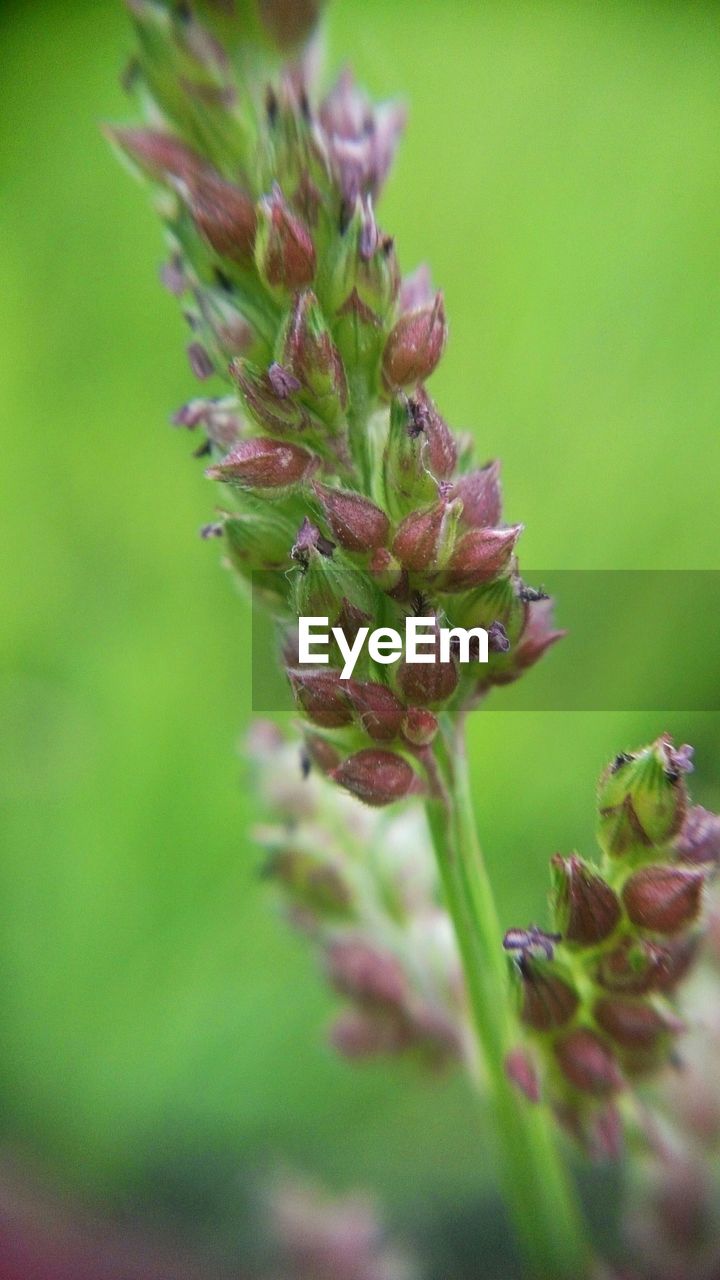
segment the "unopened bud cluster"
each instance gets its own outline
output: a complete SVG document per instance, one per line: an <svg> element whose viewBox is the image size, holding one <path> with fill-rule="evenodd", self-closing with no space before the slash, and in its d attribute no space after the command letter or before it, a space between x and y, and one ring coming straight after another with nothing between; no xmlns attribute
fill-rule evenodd
<svg viewBox="0 0 720 1280"><path fill-rule="evenodd" d="M263 578L257 597L270 607L278 625L279 647L298 707L315 729L326 773L363 801L379 807L432 785L426 763L440 711L473 703L492 685L513 680L556 640L549 601L522 584L514 553L522 526L503 522L497 463L478 466L444 421L424 386L445 350L447 327L442 295L432 288L426 267L402 277L393 240L379 227L374 210L404 126L404 111L395 104L373 106L346 71L324 98L314 92L309 59L297 54L283 71L242 49L250 28L218 6L130 0L138 45L129 82L149 114L149 126L110 130L113 141L154 188L172 250L164 281L181 302L191 333L187 357L200 381L216 377L232 385L220 398L197 398L177 413L174 422L202 432L208 475L222 485L222 508L203 534L223 539L227 562L242 580ZM297 616L325 616L349 638L362 624L404 632L409 615L435 618L438 628L486 628L491 646L488 663L460 663L456 655L418 666L401 660L390 668L367 657L351 682L340 682L339 655L317 669L296 663ZM279 4L259 5L259 20L282 47L294 46L318 7Z"/></svg>
<svg viewBox="0 0 720 1280"><path fill-rule="evenodd" d="M296 746L285 742L275 726L259 722L252 731L247 745L261 793L274 821L256 833L266 856L264 872L278 886L291 923L313 941L329 984L344 1002L332 1025L329 1038L337 1051L351 1059L411 1053L430 1066L439 1067L470 1053L460 964L449 919L438 903L434 865L419 812L407 809L392 815L374 813L334 788L315 772L309 775Z"/></svg>
<svg viewBox="0 0 720 1280"><path fill-rule="evenodd" d="M692 766L690 747L675 748L667 735L640 751L620 754L604 772L598 788L598 838L604 855L599 867L575 855L552 858L552 931L512 929L505 937L506 949L513 954L520 999L520 1017L528 1032L527 1051L519 1047L507 1064L511 1075L527 1094L537 1097L543 1088L565 1126L590 1149L607 1156L618 1153L622 1130L615 1101L628 1084L670 1062L684 1027L674 1004L675 990L694 960L700 938L704 888L720 857L720 818L689 802L685 776Z"/></svg>

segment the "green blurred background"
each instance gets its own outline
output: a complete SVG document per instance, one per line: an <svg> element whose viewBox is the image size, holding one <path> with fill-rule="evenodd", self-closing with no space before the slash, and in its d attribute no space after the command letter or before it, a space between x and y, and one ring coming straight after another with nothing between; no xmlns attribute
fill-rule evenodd
<svg viewBox="0 0 720 1280"><path fill-rule="evenodd" d="M0 361L2 574L0 961L0 1139L36 1154L64 1183L114 1204L143 1201L202 1232L233 1231L238 1179L277 1160L317 1173L333 1186L371 1183L401 1218L433 1203L457 1206L493 1179L494 1155L462 1080L423 1082L397 1063L352 1069L333 1059L322 1040L331 1005L305 950L275 916L249 835L255 812L235 750L250 713L249 615L198 532L214 501L186 438L167 429L168 413L196 391L183 354L185 334L174 303L157 285L162 239L144 194L117 165L98 132L98 121L127 115L117 76L132 42L118 0L5 3L1 13ZM554 568L720 569L717 523L720 454L720 246L718 166L720 38L716 7L668 3L606 4L342 0L329 13L329 66L351 57L360 77L378 96L401 92L411 103L410 128L380 213L407 271L426 258L446 296L452 339L433 388L452 424L474 431L482 455L503 457L508 518L525 520L524 564ZM471 745L477 809L505 924L543 918L548 856L557 849L593 850L593 780L607 757L666 729L697 745L696 799L720 807L720 722L711 713L495 713L474 718ZM637 665L672 670L673 636L661 632ZM719 654L710 643L699 679L716 700ZM562 646L548 660L563 681Z"/></svg>

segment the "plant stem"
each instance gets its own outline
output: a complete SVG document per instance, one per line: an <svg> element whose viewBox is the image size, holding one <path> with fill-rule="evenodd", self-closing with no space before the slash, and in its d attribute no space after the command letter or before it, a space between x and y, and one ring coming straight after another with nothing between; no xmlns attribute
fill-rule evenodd
<svg viewBox="0 0 720 1280"><path fill-rule="evenodd" d="M518 1039L508 982L508 970L493 893L476 834L465 749L463 722L454 731L446 726L438 738L434 756L444 794L427 802L428 819L448 909L456 932L472 1014L489 1085L491 1111L496 1123L504 1188L520 1244L533 1276L548 1280L580 1280L588 1274L591 1256L574 1191L560 1161L550 1116L545 1107L526 1101L505 1074L505 1057Z"/></svg>

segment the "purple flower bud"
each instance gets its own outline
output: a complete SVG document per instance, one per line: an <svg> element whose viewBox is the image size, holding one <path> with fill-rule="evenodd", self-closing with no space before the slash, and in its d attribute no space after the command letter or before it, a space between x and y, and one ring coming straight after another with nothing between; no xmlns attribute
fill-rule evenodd
<svg viewBox="0 0 720 1280"><path fill-rule="evenodd" d="M296 539L291 549L291 558L307 568L312 551L316 551L327 557L331 556L336 545L325 537L317 526L312 523L308 517L304 517L297 534Z"/></svg>
<svg viewBox="0 0 720 1280"><path fill-rule="evenodd" d="M614 892L601 876L591 871L577 855L566 858L556 855L551 861L555 895L555 919L565 941L583 946L593 946L609 937L619 922L621 911L619 900Z"/></svg>
<svg viewBox="0 0 720 1280"><path fill-rule="evenodd" d="M174 254L168 263L161 267L160 274L161 282L172 295L179 298L189 288L182 259L179 254Z"/></svg>
<svg viewBox="0 0 720 1280"><path fill-rule="evenodd" d="M194 430L199 426L203 427L210 441L226 452L236 445L242 434L243 422L237 403L231 396L226 398L194 399L183 406L171 417L172 425Z"/></svg>
<svg viewBox="0 0 720 1280"><path fill-rule="evenodd" d="M505 1061L505 1072L511 1081L529 1101L537 1104L540 1100L540 1083L537 1071L529 1054L523 1047L519 1046L508 1052Z"/></svg>
<svg viewBox="0 0 720 1280"><path fill-rule="evenodd" d="M266 371L262 371L246 359L235 359L229 369L241 393L247 409L260 426L277 433L296 433L304 430L310 425L310 417L307 411L299 402L295 395L297 378L275 362Z"/></svg>
<svg viewBox="0 0 720 1280"><path fill-rule="evenodd" d="M486 582L500 574L508 565L517 540L524 527L520 524L499 529L483 528L473 528L460 538L452 555L445 585L448 590L462 591Z"/></svg>
<svg viewBox="0 0 720 1280"><path fill-rule="evenodd" d="M246 192L211 172L197 177L180 186L180 193L187 204L193 219L201 235L216 253L231 260L246 264L252 261L257 221L254 204Z"/></svg>
<svg viewBox="0 0 720 1280"><path fill-rule="evenodd" d="M187 349L187 354L191 369L195 376L202 381L206 380L214 374L215 368L213 363L205 348L199 342L192 342Z"/></svg>
<svg viewBox="0 0 720 1280"><path fill-rule="evenodd" d="M425 655L435 660L427 663L409 663L403 660L399 663L396 677L398 686L403 697L409 704L424 707L432 706L447 701L455 691L458 683L458 673L454 661L442 662L439 657L439 630L436 626L432 648L430 642L433 637L427 633L427 646L424 650Z"/></svg>
<svg viewBox="0 0 720 1280"><path fill-rule="evenodd" d="M374 807L383 807L419 790L419 781L409 763L402 757L392 752L374 748L366 748L347 758L331 775L336 782L365 803Z"/></svg>
<svg viewBox="0 0 720 1280"><path fill-rule="evenodd" d="M658 866L641 868L630 876L623 890L623 901L630 920L637 926L659 934L675 934L695 920L699 913L707 873L700 867Z"/></svg>
<svg viewBox="0 0 720 1280"><path fill-rule="evenodd" d="M500 462L492 462L481 468L470 472L458 479L452 492L463 501L463 509L462 522L472 528L492 528L498 525L502 512L502 495L499 480Z"/></svg>
<svg viewBox="0 0 720 1280"><path fill-rule="evenodd" d="M702 931L697 931L669 938L664 942L662 950L662 962L658 967L653 989L664 994L672 993L677 986L686 976L697 958L702 938Z"/></svg>
<svg viewBox="0 0 720 1280"><path fill-rule="evenodd" d="M597 1096L605 1096L616 1092L622 1087L623 1081L619 1065L612 1052L593 1031L582 1027L568 1033L555 1047L556 1056L560 1067L568 1082L579 1091Z"/></svg>
<svg viewBox="0 0 720 1280"><path fill-rule="evenodd" d="M360 937L350 937L332 942L327 953L327 973L332 984L339 993L355 999L402 1007L407 994L407 980L401 964L392 953L378 950Z"/></svg>
<svg viewBox="0 0 720 1280"><path fill-rule="evenodd" d="M521 1017L523 1022L537 1031L549 1031L563 1026L574 1016L579 1004L579 997L573 987L555 972L551 963L524 955L519 965L522 982L522 998Z"/></svg>
<svg viewBox="0 0 720 1280"><path fill-rule="evenodd" d="M258 224L255 245L255 254L258 271L265 282L270 286L293 290L299 289L311 283L315 273L316 259L314 245L309 231L300 219L290 210L279 187L275 186L272 195L262 200L258 207Z"/></svg>
<svg viewBox="0 0 720 1280"><path fill-rule="evenodd" d="M430 269L427 264L421 264L414 272L402 280L399 293L399 303L400 311L404 313L421 309L431 304L435 296L435 291L432 285Z"/></svg>
<svg viewBox="0 0 720 1280"><path fill-rule="evenodd" d="M340 354L332 338L315 294L307 289L295 297L282 342L284 362L299 380L298 390L301 384L310 395L312 406L322 418L333 424L347 406L348 394L346 375Z"/></svg>
<svg viewBox="0 0 720 1280"><path fill-rule="evenodd" d="M352 204L358 196L367 193L376 198L389 171L399 139L405 124L405 110L392 103L373 108L366 97L356 86L351 71L345 70L320 106L319 119L324 132L333 170L346 202Z"/></svg>
<svg viewBox="0 0 720 1280"><path fill-rule="evenodd" d="M720 816L705 809L698 804L689 809L675 842L675 848L678 858L684 862L698 864L706 863L717 866L720 861Z"/></svg>
<svg viewBox="0 0 720 1280"><path fill-rule="evenodd" d="M609 991L623 992L629 995L644 995L651 991L660 990L663 977L670 962L668 949L642 939L627 938L610 952L604 952L599 959L595 976L598 983Z"/></svg>
<svg viewBox="0 0 720 1280"><path fill-rule="evenodd" d="M445 480L453 474L457 464L457 443L448 425L440 415L424 387L420 386L408 401L408 406L411 422L409 429L417 435L423 434L425 442L423 461L437 481Z"/></svg>
<svg viewBox="0 0 720 1280"><path fill-rule="evenodd" d="M499 653L508 653L511 647L511 643L504 626L500 621L496 620L489 625L488 630L488 647L490 652Z"/></svg>
<svg viewBox="0 0 720 1280"><path fill-rule="evenodd" d="M428 746L434 740L439 728L437 717L428 708L418 707L409 707L405 715L402 726L402 732L405 739L414 746L419 747Z"/></svg>
<svg viewBox="0 0 720 1280"><path fill-rule="evenodd" d="M460 510L459 503L448 501L443 497L432 506L412 512L400 524L392 545L393 553L406 569L423 570L437 567L445 563L452 552Z"/></svg>
<svg viewBox="0 0 720 1280"><path fill-rule="evenodd" d="M391 741L399 734L406 709L393 692L386 686L373 681L361 682L352 679L346 682L347 696L365 732L376 741Z"/></svg>
<svg viewBox="0 0 720 1280"><path fill-rule="evenodd" d="M315 767L324 775L329 775L341 763L341 756L337 749L325 738L306 729L304 735L304 745L310 764Z"/></svg>
<svg viewBox="0 0 720 1280"><path fill-rule="evenodd" d="M389 521L385 513L370 500L355 492L316 484L314 490L322 505L325 516L338 543L347 550L357 552L366 551L383 546L387 538L389 530Z"/></svg>
<svg viewBox="0 0 720 1280"><path fill-rule="evenodd" d="M324 728L337 728L352 723L352 710L345 693L345 684L340 679L339 672L333 670L294 668L288 670L288 675L296 700L310 720L315 724Z"/></svg>
<svg viewBox="0 0 720 1280"><path fill-rule="evenodd" d="M207 470L206 475L210 478L237 485L244 488L275 489L296 485L306 478L316 466L316 461L312 454L297 445L268 438L255 438L241 441L223 461Z"/></svg>
<svg viewBox="0 0 720 1280"><path fill-rule="evenodd" d="M390 390L413 386L429 377L439 362L445 346L447 335L447 328L442 294L438 293L432 305L401 315L388 338L383 355L383 374L386 386Z"/></svg>
<svg viewBox="0 0 720 1280"><path fill-rule="evenodd" d="M669 1033L676 1033L683 1029L683 1024L678 1020L662 1013L652 1005L642 1001L617 996L602 998L595 1003L593 1013L598 1025L622 1048L646 1050L655 1048L661 1038Z"/></svg>
<svg viewBox="0 0 720 1280"><path fill-rule="evenodd" d="M188 185L212 177L218 176L205 159L173 135L155 130L139 128L119 128L107 127L106 132L110 141L120 146L134 162L156 181L171 185L171 180L180 180Z"/></svg>
<svg viewBox="0 0 720 1280"><path fill-rule="evenodd" d="M300 389L301 383L290 370L286 369L276 361L269 366L267 373L268 382L278 398L284 399Z"/></svg>

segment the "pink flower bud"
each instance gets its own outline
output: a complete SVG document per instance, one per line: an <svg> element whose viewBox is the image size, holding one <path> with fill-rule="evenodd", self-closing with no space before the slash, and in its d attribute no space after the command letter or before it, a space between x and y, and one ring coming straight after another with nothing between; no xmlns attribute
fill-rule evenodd
<svg viewBox="0 0 720 1280"><path fill-rule="evenodd" d="M267 370L262 371L247 359L235 359L230 365L230 372L240 391L247 409L259 426L278 434L296 433L305 430L311 421L308 412L295 396L299 384L292 374L277 363L271 364Z"/></svg>
<svg viewBox="0 0 720 1280"><path fill-rule="evenodd" d="M327 970L329 979L338 992L355 999L391 1005L402 1006L407 994L407 980L401 964L392 953L377 949L362 938L352 937L332 942L327 953Z"/></svg>
<svg viewBox="0 0 720 1280"><path fill-rule="evenodd" d="M645 1050L654 1048L662 1036L670 1032L676 1032L682 1029L682 1024L678 1020L667 1017L650 1004L641 1001L620 997L605 997L596 1002L593 1010L595 1019L602 1029L620 1046L632 1050Z"/></svg>
<svg viewBox="0 0 720 1280"><path fill-rule="evenodd" d="M661 947L646 940L628 938L616 947L603 953L600 957L595 975L597 982L606 989L631 995L644 995L651 991L659 990L670 961L667 946Z"/></svg>
<svg viewBox="0 0 720 1280"><path fill-rule="evenodd" d="M204 381L211 377L215 371L214 365L207 351L200 342L193 342L188 345L187 352L188 360L193 373L200 381Z"/></svg>
<svg viewBox="0 0 720 1280"><path fill-rule="evenodd" d="M411 422L410 431L418 435L423 434L425 442L423 461L437 481L445 480L452 476L457 464L457 442L446 422L440 415L424 387L420 386L408 401L408 406Z"/></svg>
<svg viewBox="0 0 720 1280"><path fill-rule="evenodd" d="M442 294L438 293L432 305L401 315L388 338L383 355L383 374L386 386L391 390L406 387L411 387L429 377L439 362L446 343L447 329Z"/></svg>
<svg viewBox="0 0 720 1280"><path fill-rule="evenodd" d="M502 495L499 481L500 463L492 462L484 467L470 472L458 479L452 491L463 501L462 522L472 528L497 527L502 513Z"/></svg>
<svg viewBox="0 0 720 1280"><path fill-rule="evenodd" d="M414 746L419 747L428 746L434 739L438 731L439 725L436 716L428 709L421 707L409 707L405 715L402 726L402 732L405 739Z"/></svg>
<svg viewBox="0 0 720 1280"><path fill-rule="evenodd" d="M410 764L402 757L392 752L374 748L366 748L347 758L331 775L336 782L365 803L374 807L382 807L419 790L419 781Z"/></svg>
<svg viewBox="0 0 720 1280"><path fill-rule="evenodd" d="M393 553L407 569L416 570L430 569L445 564L452 553L460 511L459 502L448 502L444 496L432 506L412 512L401 522L392 545Z"/></svg>
<svg viewBox="0 0 720 1280"><path fill-rule="evenodd" d="M582 1092L598 1096L610 1095L622 1088L623 1080L619 1065L613 1053L593 1031L582 1027L568 1033L555 1046L556 1057L563 1073L571 1085Z"/></svg>
<svg viewBox="0 0 720 1280"><path fill-rule="evenodd" d="M261 276L271 287L281 287L288 290L295 290L311 283L314 277L316 261L314 244L306 226L290 209L283 196L280 188L276 186L271 196L260 201L255 249L256 262Z"/></svg>
<svg viewBox="0 0 720 1280"><path fill-rule="evenodd" d="M303 740L307 757L305 763L306 772L309 767L314 766L324 775L329 775L340 763L342 757L336 748L325 738L306 729Z"/></svg>
<svg viewBox="0 0 720 1280"><path fill-rule="evenodd" d="M621 911L619 900L611 888L601 877L590 870L577 855L565 858L557 854L551 861L555 891L555 909L557 926L566 941L584 946L592 946L604 940L612 933L620 919Z"/></svg>
<svg viewBox="0 0 720 1280"><path fill-rule="evenodd" d="M579 998L575 990L554 972L550 966L529 957L523 957L520 968L522 980L522 1000L521 1017L523 1022L537 1031L547 1031L564 1026L574 1016L579 1004Z"/></svg>
<svg viewBox="0 0 720 1280"><path fill-rule="evenodd" d="M461 591L486 582L500 574L508 565L517 540L524 527L520 524L499 529L483 528L471 529L459 539L452 556L447 576L446 589Z"/></svg>
<svg viewBox="0 0 720 1280"><path fill-rule="evenodd" d="M312 722L324 728L335 728L344 726L352 722L352 710L345 694L345 687L337 671L316 669L293 668L288 671L288 677L297 701Z"/></svg>
<svg viewBox="0 0 720 1280"><path fill-rule="evenodd" d="M312 405L321 417L333 423L347 406L348 392L346 375L340 354L332 338L315 294L310 290L306 290L295 297L282 341L283 359L310 397Z"/></svg>
<svg viewBox="0 0 720 1280"><path fill-rule="evenodd" d="M110 140L120 146L134 162L156 181L172 185L172 180L179 180L189 185L210 177L219 177L205 159L173 135L156 130L137 128L118 128L108 127L106 131Z"/></svg>
<svg viewBox="0 0 720 1280"><path fill-rule="evenodd" d="M458 674L455 662L440 662L439 657L439 632L436 626L433 649L430 645L431 636L427 633L428 644L425 652L428 657L434 657L434 661L427 663L409 663L403 660L398 666L397 675L397 683L402 695L409 704L424 707L442 703L452 696L458 684Z"/></svg>
<svg viewBox="0 0 720 1280"><path fill-rule="evenodd" d="M538 1074L530 1056L524 1048L518 1046L508 1053L505 1060L505 1071L508 1077L527 1099L534 1103L538 1103L540 1099L540 1084Z"/></svg>
<svg viewBox="0 0 720 1280"><path fill-rule="evenodd" d="M720 862L720 816L705 809L698 804L688 810L681 829L675 841L676 855L684 862L699 864L704 863L716 865Z"/></svg>
<svg viewBox="0 0 720 1280"><path fill-rule="evenodd" d="M241 441L223 461L207 470L206 475L210 478L237 485L244 488L275 489L298 484L309 475L316 465L316 461L311 453L297 445L268 438L254 438Z"/></svg>
<svg viewBox="0 0 720 1280"><path fill-rule="evenodd" d="M252 262L257 219L254 204L246 192L216 175L211 173L190 180L187 184L187 190L181 189L181 193L202 236L217 254L242 263Z"/></svg>
<svg viewBox="0 0 720 1280"><path fill-rule="evenodd" d="M405 708L393 692L386 686L373 681L362 682L351 680L346 682L347 696L365 732L376 741L391 741L398 735L405 715Z"/></svg>
<svg viewBox="0 0 720 1280"><path fill-rule="evenodd" d="M632 922L639 927L659 934L675 934L696 919L700 909L706 876L702 868L657 865L643 868L632 874L626 883L623 892L623 899L626 910Z"/></svg>
<svg viewBox="0 0 720 1280"><path fill-rule="evenodd" d="M357 493L316 484L314 488L334 536L342 547L351 551L367 551L384 545L389 531L389 521L384 512L368 499Z"/></svg>
<svg viewBox="0 0 720 1280"><path fill-rule="evenodd" d="M662 950L662 963L659 967L653 989L664 994L670 994L686 976L697 958L703 933L699 932L687 933L665 940Z"/></svg>

